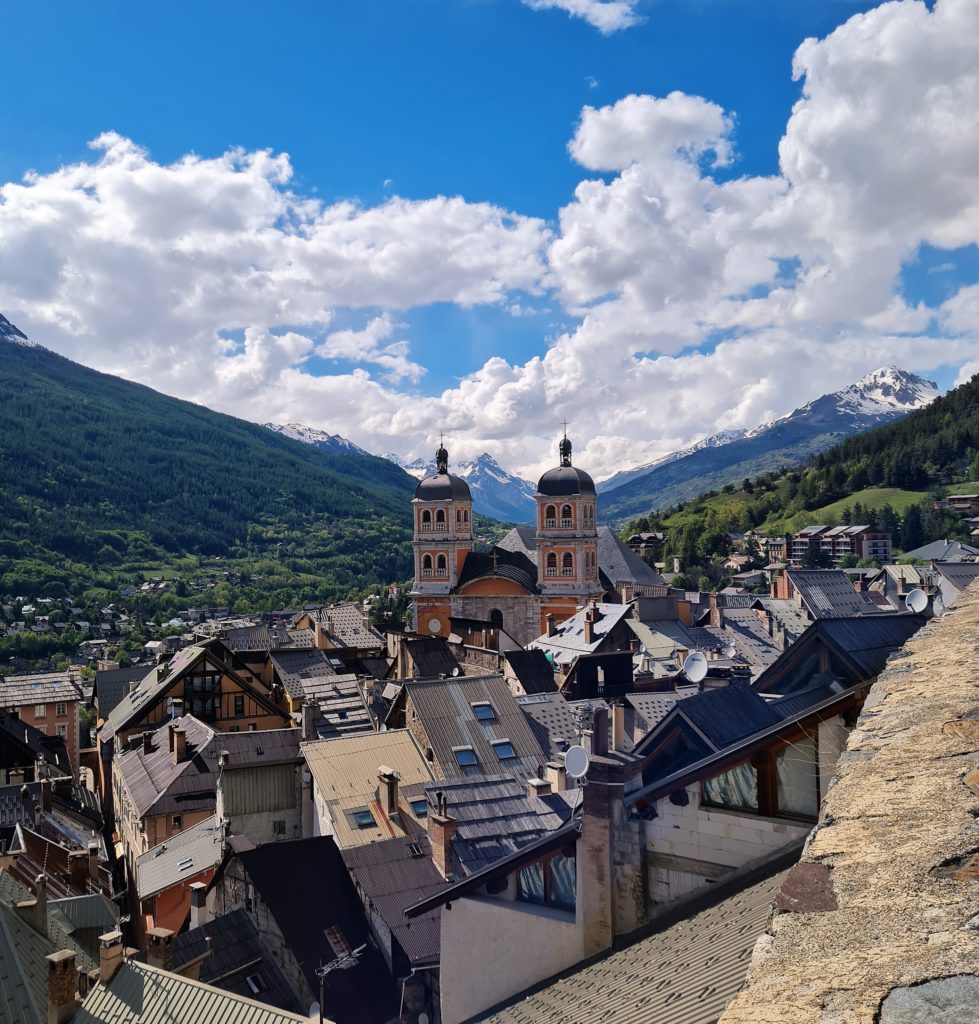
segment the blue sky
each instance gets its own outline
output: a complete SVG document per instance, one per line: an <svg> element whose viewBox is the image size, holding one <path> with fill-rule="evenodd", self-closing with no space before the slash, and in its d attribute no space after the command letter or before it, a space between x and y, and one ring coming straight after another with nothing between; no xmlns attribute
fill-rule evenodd
<svg viewBox="0 0 979 1024"><path fill-rule="evenodd" d="M633 160L650 200L674 203L669 184L682 170L649 149L676 111L652 105L630 113L620 102L632 95L660 100L677 93L701 99L699 110L686 112L701 182L682 181L687 198L706 180L716 185L780 175L779 147L805 81L793 77L793 55L807 37L822 41L804 70L814 84L814 114L848 103L860 118L861 90L885 89L898 64L876 78L875 40L911 15L882 8L871 32L833 30L877 5L857 0L628 0L639 23L608 34L560 9L537 10L519 0L364 0L354 3L81 4L57 2L5 10L5 102L0 105L0 182L18 183L29 170L53 189L62 167L102 167L89 142L110 131L138 147L152 167L168 169L189 159L214 162L231 149L288 155L290 204L315 198L323 211L351 201L358 210L391 212L392 198L423 205L442 195L525 222L540 269L512 275L487 258L487 289L411 287L411 260L396 269L403 288L331 287L319 315L308 300L316 280L303 282L302 316L292 295L276 293L272 309L209 314L194 321L186 362L222 337L296 336L285 359L279 342L252 340L253 362L244 366L247 345L225 349L213 367L228 380L254 379L256 362L271 367L265 385L288 397L270 418L312 419L377 448L385 447L382 427L366 428L336 394L297 377L330 377L362 389L361 403L394 402L412 408L423 448L438 418L454 426L467 456L486 446L504 459L526 448L521 430L533 435L526 463L542 458L550 426L568 410L547 396L547 416L521 428L539 364L557 343L571 351L593 343L629 366L656 359L657 388L729 356L715 342L757 330L743 315L718 321L716 304L735 294L725 285L682 308L692 331L662 315L690 280L677 278L661 296L656 283L672 277L670 247L687 254L682 232L650 251L641 238L619 250L616 230L595 223L626 185ZM12 282L0 291L0 308L41 342L80 359L178 392L187 381L147 369L157 349L174 366L175 333L188 328L159 316L140 339L142 356L128 362L102 340L116 328L66 292L64 281L89 273L81 232L72 236L71 275L62 244L39 235L40 216L33 219L33 250L62 261L61 280ZM873 245L870 258L896 267L866 286L937 310L979 279L976 238L946 225L956 213L924 207L923 199L869 183L871 200L886 193L894 204L882 221L915 225ZM620 423L595 439L596 459L632 440L638 460L713 430L788 410L835 381L827 375L785 377L760 388L750 361L741 355L710 369L715 385L727 372L736 392L710 399L700 417L658 419L640 406L644 385L613 398L646 424L644 433ZM942 319L852 303L835 327L821 314L812 323L812 345L848 334L867 354L842 361L839 386L882 358L914 353L915 367L951 385L971 358L971 306L964 296ZM790 184L801 196L809 168L817 164L841 182L826 208L838 209L866 187L843 155L798 121L791 152L802 152ZM952 36L969 0L946 0L943 24L932 4L912 3L918 23L900 34L906 76L946 76L950 96L960 87L952 58L944 69L913 41L927 24ZM782 236L767 258L814 269L833 262L801 228L799 244ZM365 330L381 317L385 363L355 357L356 337L315 352L330 333ZM138 321L139 292L159 269L128 272L131 256L113 266L118 294L136 297L120 320ZM753 358L770 365L777 338L800 333L798 312L768 320ZM463 409L482 389L516 391L481 429ZM886 110L879 125L864 125L869 160L881 160L895 120ZM758 270L737 299L779 291L778 276ZM418 265L438 266L455 226L437 243L419 243ZM196 393L207 404L250 415L217 387ZM589 396L586 371L574 399L612 397L615 383L598 380ZM604 183L605 196L593 209L574 192L588 180ZM952 318L957 341L946 350L907 341L944 335ZM834 81L833 46L850 64L850 79ZM966 177L960 221L969 222L975 179ZM585 107L608 111L589 131L582 130ZM482 372L496 356L515 371L497 377ZM412 449L399 422L387 447ZM173 303L184 303L184 278L166 286ZM605 265L624 268L600 292ZM647 140L626 139L635 115ZM394 358L415 368L385 377ZM583 152L599 152L576 160L568 148L576 137ZM172 174L173 192L199 187ZM685 217L685 207L668 217L672 231ZM480 251L483 228L473 228L473 252ZM714 164L718 140L731 152ZM586 282L580 266L597 255ZM161 237L153 260L174 241ZM484 374L469 392L459 382ZM748 264L760 252L731 258Z"/></svg>

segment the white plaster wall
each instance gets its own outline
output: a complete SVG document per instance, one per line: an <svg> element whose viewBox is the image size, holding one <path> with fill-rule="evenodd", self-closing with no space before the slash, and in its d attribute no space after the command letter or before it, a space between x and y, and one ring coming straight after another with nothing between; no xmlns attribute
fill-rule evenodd
<svg viewBox="0 0 979 1024"><path fill-rule="evenodd" d="M584 957L583 926L573 915L525 903L479 897L459 899L441 914L441 1002L442 1024L456 1024L577 963Z"/></svg>
<svg viewBox="0 0 979 1024"><path fill-rule="evenodd" d="M654 905L664 905L692 892L708 880L724 874L723 868L734 870L804 838L812 828L809 824L700 806L700 784L687 788L689 803L684 807L674 805L666 797L656 803L657 818L644 823L646 847L650 854L666 855L704 863L703 874L690 865L688 870L651 865L649 889Z"/></svg>

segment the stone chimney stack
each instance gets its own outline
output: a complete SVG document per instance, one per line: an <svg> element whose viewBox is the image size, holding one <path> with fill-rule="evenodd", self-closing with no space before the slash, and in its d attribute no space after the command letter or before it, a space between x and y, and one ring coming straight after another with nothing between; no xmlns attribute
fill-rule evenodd
<svg viewBox="0 0 979 1024"><path fill-rule="evenodd" d="M548 613L546 617L546 633L548 637L553 637L556 633L555 617L552 613Z"/></svg>
<svg viewBox="0 0 979 1024"><path fill-rule="evenodd" d="M607 756L609 749L609 729L608 712L606 708L602 707L595 710L593 716L591 743L591 754L598 756Z"/></svg>
<svg viewBox="0 0 979 1024"><path fill-rule="evenodd" d="M594 633L595 611L593 606L589 606L585 612L584 619L584 642L591 645L594 641Z"/></svg>
<svg viewBox="0 0 979 1024"><path fill-rule="evenodd" d="M182 725L177 722L171 722L169 726L170 740L170 747L173 757L173 763L176 765L186 760L186 735L185 730Z"/></svg>
<svg viewBox="0 0 979 1024"><path fill-rule="evenodd" d="M147 934L147 962L151 965L167 971L171 970L173 949L172 945L174 933L167 928L156 927L149 930Z"/></svg>
<svg viewBox="0 0 979 1024"><path fill-rule="evenodd" d="M47 875L43 873L37 876L35 883L36 893L34 911L34 927L37 932L43 935L47 935Z"/></svg>
<svg viewBox="0 0 979 1024"><path fill-rule="evenodd" d="M379 791L379 798L384 812L388 819L396 819L398 811L400 774L387 766L382 765L378 767Z"/></svg>
<svg viewBox="0 0 979 1024"><path fill-rule="evenodd" d="M69 868L69 879L72 890L77 894L84 894L87 890L88 868L88 854L87 850L70 851L68 856Z"/></svg>
<svg viewBox="0 0 979 1024"><path fill-rule="evenodd" d="M76 1007L75 993L76 989L76 976L75 953L67 948L46 956L47 966L47 1024L65 1024L74 1014Z"/></svg>
<svg viewBox="0 0 979 1024"><path fill-rule="evenodd" d="M123 944L122 935L119 929L99 936L100 954L100 982L105 985L109 984L123 961Z"/></svg>
<svg viewBox="0 0 979 1024"><path fill-rule="evenodd" d="M548 795L552 792L552 787L551 782L545 779L535 778L528 779L528 798L532 800L541 797Z"/></svg>
<svg viewBox="0 0 979 1024"><path fill-rule="evenodd" d="M208 922L209 916L206 903L207 886L199 881L190 885L191 906L190 913L190 930L203 926Z"/></svg>
<svg viewBox="0 0 979 1024"><path fill-rule="evenodd" d="M562 792L568 790L567 779L567 774L563 762L551 761L546 764L546 780L551 786L553 793Z"/></svg>
<svg viewBox="0 0 979 1024"><path fill-rule="evenodd" d="M712 627L719 628L723 628L724 624L724 611L719 605L717 592L711 592L709 597L710 617L710 623Z"/></svg>
<svg viewBox="0 0 979 1024"><path fill-rule="evenodd" d="M428 814L428 833L431 844L433 861L435 865L444 878L449 879L453 873L453 860L451 842L455 835L457 824L456 819L448 814L445 793L437 792L437 812Z"/></svg>
<svg viewBox="0 0 979 1024"><path fill-rule="evenodd" d="M612 750L619 752L624 752L625 748L625 705L621 701L612 704Z"/></svg>
<svg viewBox="0 0 979 1024"><path fill-rule="evenodd" d="M317 739L317 734L315 726L315 721L317 709L317 705L311 700L305 700L302 705L301 710L301 719L302 739L305 741L311 741Z"/></svg>

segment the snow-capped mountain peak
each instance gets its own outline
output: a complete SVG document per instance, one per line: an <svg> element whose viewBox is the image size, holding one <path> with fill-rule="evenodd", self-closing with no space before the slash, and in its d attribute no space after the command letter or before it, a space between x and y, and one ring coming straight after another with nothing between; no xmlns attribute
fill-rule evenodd
<svg viewBox="0 0 979 1024"><path fill-rule="evenodd" d="M6 341L26 347L35 348L41 347L34 342L30 341L25 334L21 331L4 316L0 313L0 340Z"/></svg>
<svg viewBox="0 0 979 1024"><path fill-rule="evenodd" d="M905 412L925 406L940 394L937 384L890 365L873 370L855 383L837 393L840 409L865 414Z"/></svg>
<svg viewBox="0 0 979 1024"><path fill-rule="evenodd" d="M264 423L265 427L275 432L318 448L322 450L344 454L367 457L369 453L352 442L340 435L330 434L324 431L298 423L277 424L271 423Z"/></svg>

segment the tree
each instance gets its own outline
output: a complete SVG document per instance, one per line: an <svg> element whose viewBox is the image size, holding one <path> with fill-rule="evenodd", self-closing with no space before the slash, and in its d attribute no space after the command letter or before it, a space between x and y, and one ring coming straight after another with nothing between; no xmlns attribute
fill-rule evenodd
<svg viewBox="0 0 979 1024"><path fill-rule="evenodd" d="M754 486L750 478L746 477L742 483L742 490L746 493L753 493L754 489Z"/></svg>
<svg viewBox="0 0 979 1024"><path fill-rule="evenodd" d="M901 532L901 547L903 551L913 550L921 546L924 542L922 512L919 505L910 505L905 512Z"/></svg>

